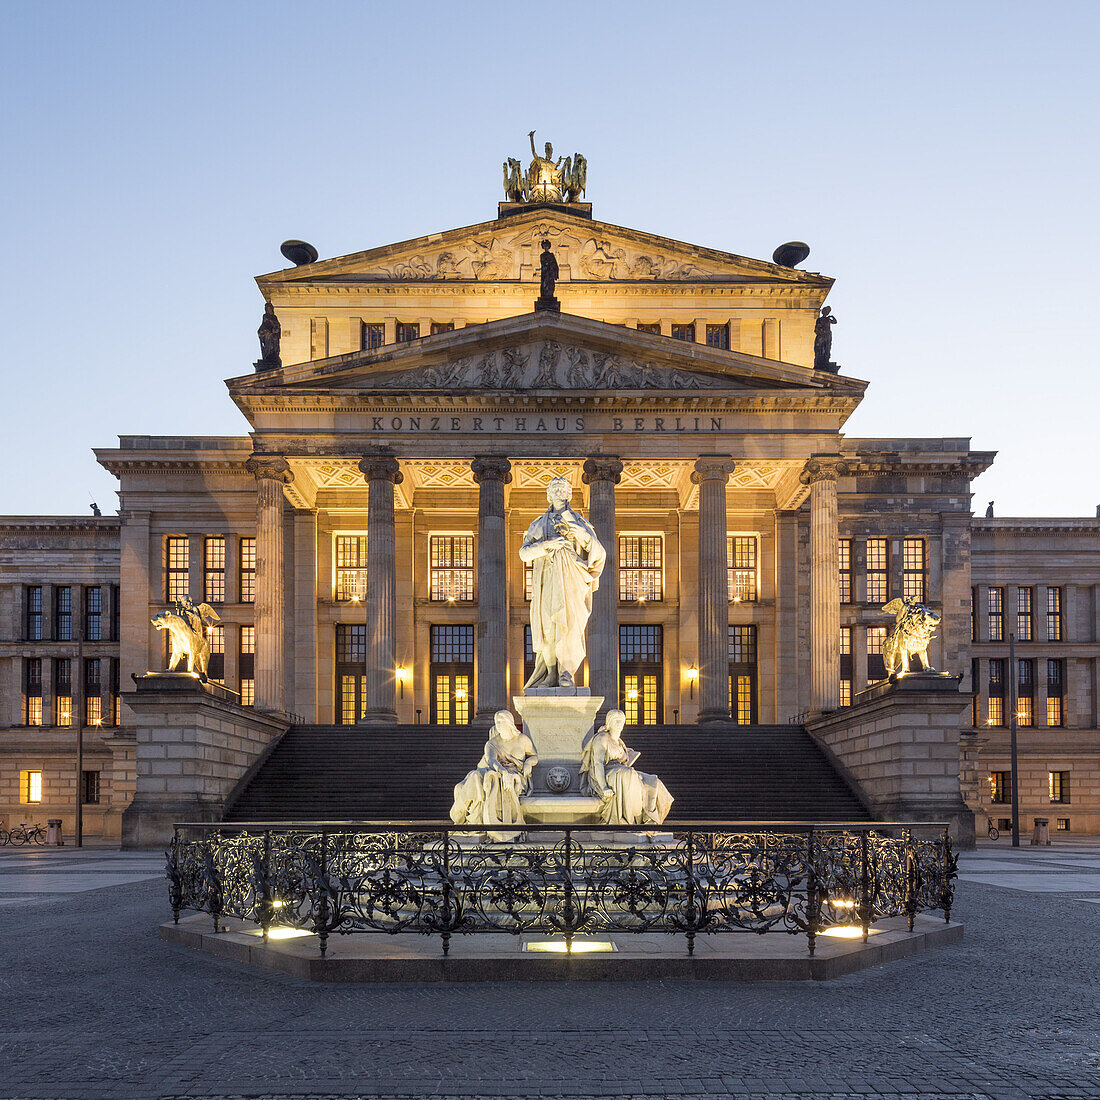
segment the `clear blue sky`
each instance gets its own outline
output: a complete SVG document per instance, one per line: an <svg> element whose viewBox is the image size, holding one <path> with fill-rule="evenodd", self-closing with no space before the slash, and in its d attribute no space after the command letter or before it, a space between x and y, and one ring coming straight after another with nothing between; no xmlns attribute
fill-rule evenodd
<svg viewBox="0 0 1100 1100"><path fill-rule="evenodd" d="M86 512L91 499L113 513L116 482L96 465L89 449L130 433L238 434L246 430L221 381L251 369L262 302L251 277L284 266L277 246L289 236L311 240L325 258L493 217L503 156L522 154L528 130L589 158L589 194L597 218L767 260L778 242L801 238L813 247L806 267L834 276L835 359L872 386L848 429L853 436L971 436L975 447L999 450L996 466L976 483L976 508L995 497L998 515L1092 515L1097 502L1098 256L1098 3L601 3L577 5L444 3L4 3L0 5L2 262L0 360L6 409L0 514Z"/></svg>

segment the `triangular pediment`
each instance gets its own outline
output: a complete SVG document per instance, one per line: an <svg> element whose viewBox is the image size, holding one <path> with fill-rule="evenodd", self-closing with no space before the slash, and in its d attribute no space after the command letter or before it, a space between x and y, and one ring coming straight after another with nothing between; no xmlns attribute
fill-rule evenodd
<svg viewBox="0 0 1100 1100"><path fill-rule="evenodd" d="M747 282L829 287L833 280L820 275L682 242L641 231L579 217L562 210L543 207L533 211L268 274L256 280L266 295L281 286L357 282L390 282L461 281L481 283L537 279L540 242L549 239L565 282Z"/></svg>
<svg viewBox="0 0 1100 1100"><path fill-rule="evenodd" d="M537 312L435 335L408 343L280 368L228 381L233 397L244 398L251 394L282 395L417 393L439 396L451 393L613 393L633 391L680 393L687 390L726 391L836 391L861 395L865 383L785 363L672 339L569 314Z"/></svg>

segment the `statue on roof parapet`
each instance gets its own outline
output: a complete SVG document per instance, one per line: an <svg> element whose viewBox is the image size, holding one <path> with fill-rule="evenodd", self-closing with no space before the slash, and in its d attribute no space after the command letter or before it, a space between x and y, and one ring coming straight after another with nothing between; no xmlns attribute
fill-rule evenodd
<svg viewBox="0 0 1100 1100"><path fill-rule="evenodd" d="M832 349L832 328L837 322L836 318L831 315L831 307L825 306L822 310L815 324L814 357L814 369L835 373L839 372L839 365L831 361Z"/></svg>
<svg viewBox="0 0 1100 1100"><path fill-rule="evenodd" d="M255 362L254 366L257 371L279 368L281 364L280 349L281 326L272 304L268 301L265 305L265 312L257 332L261 350L261 358Z"/></svg>
<svg viewBox="0 0 1100 1100"><path fill-rule="evenodd" d="M503 164L503 183L506 199L509 203L576 203L585 194L587 180L587 160L582 154L576 153L571 157L554 159L552 143L545 142L543 156L538 155L534 142L535 131L530 131L529 138L533 158L526 173L522 172L519 160L509 157Z"/></svg>

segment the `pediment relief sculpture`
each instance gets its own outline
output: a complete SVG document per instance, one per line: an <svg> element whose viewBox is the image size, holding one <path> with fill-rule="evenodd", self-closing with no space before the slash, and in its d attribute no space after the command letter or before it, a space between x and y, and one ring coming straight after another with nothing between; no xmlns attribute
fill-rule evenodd
<svg viewBox="0 0 1100 1100"><path fill-rule="evenodd" d="M565 389L578 390L621 389L656 389L673 390L742 388L738 382L731 379L642 362L610 353L598 352L548 339L540 344L508 348L446 363L359 379L356 383L365 388L415 390L426 389L484 389L515 390Z"/></svg>

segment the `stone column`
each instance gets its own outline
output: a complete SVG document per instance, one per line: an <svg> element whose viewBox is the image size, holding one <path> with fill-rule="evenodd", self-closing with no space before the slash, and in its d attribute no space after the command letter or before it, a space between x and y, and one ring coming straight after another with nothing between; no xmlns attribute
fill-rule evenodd
<svg viewBox="0 0 1100 1100"><path fill-rule="evenodd" d="M736 466L730 457L709 456L697 459L691 479L700 486L698 555L699 617L698 662L699 722L729 720L729 673L728 634L729 618L727 552L726 485Z"/></svg>
<svg viewBox="0 0 1100 1100"><path fill-rule="evenodd" d="M810 485L810 511L811 605L810 628L811 674L811 711L821 714L837 709L839 705L839 644L840 610L838 579L838 525L837 480L847 469L839 455L825 454L811 456L800 476L801 483Z"/></svg>
<svg viewBox="0 0 1100 1100"><path fill-rule="evenodd" d="M592 612L589 620L587 647L589 674L589 686L593 694L604 698L598 717L603 718L608 711L618 707L619 674L618 669L619 646L617 610L618 602L618 582L615 487L621 480L623 462L616 456L599 455L588 458L583 466L583 480L589 487L589 519L607 553L603 574L593 598Z"/></svg>
<svg viewBox="0 0 1100 1100"><path fill-rule="evenodd" d="M284 533L283 528L284 486L294 479L284 458L276 456L252 456L246 465L257 481L256 571L255 606L255 706L280 713L285 709L284 654L285 621L284 580Z"/></svg>
<svg viewBox="0 0 1100 1100"><path fill-rule="evenodd" d="M363 459L358 465L368 484L367 572L366 591L366 689L365 712L361 722L365 724L396 724L396 552L394 498L394 487L403 480L397 459L388 454L376 454Z"/></svg>
<svg viewBox="0 0 1100 1100"><path fill-rule="evenodd" d="M476 457L472 464L473 477L479 488L477 583L478 587L477 678L477 696L476 717L481 724L490 724L497 710L508 709L507 690L507 610L508 604L504 488L512 479L510 463L504 456L487 455Z"/></svg>

